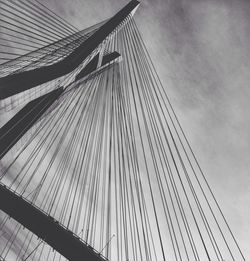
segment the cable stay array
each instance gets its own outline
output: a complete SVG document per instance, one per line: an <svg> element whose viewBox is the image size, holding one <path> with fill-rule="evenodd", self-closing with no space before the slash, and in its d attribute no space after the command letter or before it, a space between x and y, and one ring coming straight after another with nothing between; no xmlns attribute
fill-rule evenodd
<svg viewBox="0 0 250 261"><path fill-rule="evenodd" d="M42 115L22 137L1 159L0 184L19 197L20 202L28 202L39 211L76 236L104 260L125 261L242 261L246 260L214 194L198 162L174 111L167 93L167 87L162 84L134 19L130 13L123 21L91 56L70 73L0 101L0 116L9 120L28 103L30 107L23 117L39 109ZM55 63L66 58L102 27L108 20L102 22L85 30L80 31L36 0L16 1L0 1L0 23L4 25L0 34L1 58L3 62L0 66L1 77L28 71ZM0 260L68 260L51 246L46 237L42 238L4 212L0 211ZM119 53L119 60L108 60L107 64L99 70L97 65L86 73L82 71L94 58L99 65L98 56ZM62 87L63 89L51 104L38 105L39 98ZM23 116L10 127L9 132L22 121ZM9 133L2 134L0 129L0 143ZM44 225L43 232L49 234L49 226ZM9 50L5 49L4 39L8 41Z"/></svg>
<svg viewBox="0 0 250 261"><path fill-rule="evenodd" d="M1 24L0 31L0 60L1 58L0 68L1 78L6 76L28 71L57 63L65 58L70 54L103 25L107 21L104 21L80 31L64 21L64 19L59 17L37 1L0 1L1 10L0 13ZM13 96L8 99L3 99L0 103L0 114L5 113L18 107L22 106L29 101L57 88L59 81L63 84L68 84L64 80L65 77L60 77L54 81L44 84L43 88L35 88ZM36 38L34 34L38 34L42 40L47 35L45 29L50 29L53 35L49 42L41 43L38 45L31 45ZM26 24L22 23L24 19ZM13 29L15 33L11 33ZM22 50L20 52L20 45Z"/></svg>

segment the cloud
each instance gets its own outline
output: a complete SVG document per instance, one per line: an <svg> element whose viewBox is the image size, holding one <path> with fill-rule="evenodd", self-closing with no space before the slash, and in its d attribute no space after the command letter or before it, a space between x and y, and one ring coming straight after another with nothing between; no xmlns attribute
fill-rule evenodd
<svg viewBox="0 0 250 261"><path fill-rule="evenodd" d="M250 204L249 186L250 182L249 174L250 136L249 104L250 94L249 82L250 78L250 38L249 34L250 24L250 2L246 0L169 0L143 1L136 17L137 22L146 44L162 80L169 94L184 129L214 191L223 207L226 216L242 247L246 257L250 256L248 246L250 231L247 220L250 216L248 208ZM75 0L68 1L52 0L54 1L45 0L41 1L63 16L67 20L81 29L89 26L109 17L128 2L123 0L98 1L94 0L85 1Z"/></svg>

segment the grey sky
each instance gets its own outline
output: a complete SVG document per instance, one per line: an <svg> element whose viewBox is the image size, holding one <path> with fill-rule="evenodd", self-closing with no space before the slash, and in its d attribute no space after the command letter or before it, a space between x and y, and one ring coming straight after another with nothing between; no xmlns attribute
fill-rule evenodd
<svg viewBox="0 0 250 261"><path fill-rule="evenodd" d="M135 18L157 69L170 97L179 118L199 161L228 220L230 225L245 254L246 258L250 258L250 207L250 177L249 173L250 163L250 102L250 90L249 86L250 78L250 16L250 2L246 0L157 0L151 1L143 1ZM90 0L86 1L76 0L67 1L58 0L42 1L65 17L79 28L84 28L110 16L128 1L125 0L107 1Z"/></svg>
<svg viewBox="0 0 250 261"><path fill-rule="evenodd" d="M135 17L137 23L159 74L164 84L181 123L195 153L218 200L235 236L239 243L247 260L250 257L250 177L249 173L250 165L250 90L249 86L250 78L250 1L245 0L149 0L143 1ZM87 27L111 16L120 8L128 2L127 0L39 0L58 13L80 29Z"/></svg>

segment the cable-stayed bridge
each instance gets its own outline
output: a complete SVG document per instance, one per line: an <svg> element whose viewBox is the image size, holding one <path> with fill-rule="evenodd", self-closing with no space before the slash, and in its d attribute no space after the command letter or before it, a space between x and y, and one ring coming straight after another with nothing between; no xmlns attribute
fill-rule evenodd
<svg viewBox="0 0 250 261"><path fill-rule="evenodd" d="M1 163L0 184L1 232L0 255L3 260L129 260L246 260L199 165L167 96L166 87L162 85L134 19L134 15L140 3L132 0L112 17L84 30L78 30L38 1L15 1L1 2L1 45L0 111L3 122L0 131L0 155Z"/></svg>

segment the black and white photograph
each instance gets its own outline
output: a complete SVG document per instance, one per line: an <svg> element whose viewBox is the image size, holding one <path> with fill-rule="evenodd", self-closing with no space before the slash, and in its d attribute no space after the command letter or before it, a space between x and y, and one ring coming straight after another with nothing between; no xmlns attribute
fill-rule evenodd
<svg viewBox="0 0 250 261"><path fill-rule="evenodd" d="M0 261L233 261L250 261L250 0L0 0Z"/></svg>

